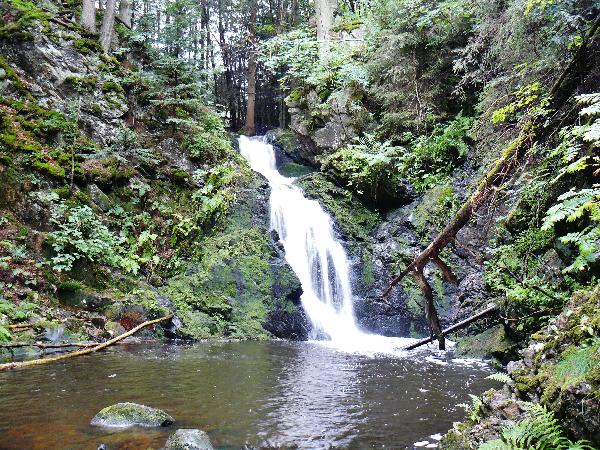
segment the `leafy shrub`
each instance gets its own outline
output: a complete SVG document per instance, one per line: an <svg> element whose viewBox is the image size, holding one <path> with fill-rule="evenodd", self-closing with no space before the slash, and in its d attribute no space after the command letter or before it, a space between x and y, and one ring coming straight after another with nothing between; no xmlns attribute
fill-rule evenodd
<svg viewBox="0 0 600 450"><path fill-rule="evenodd" d="M389 179L394 177L398 160L403 149L392 145L389 141L381 142L372 134L365 134L364 136L355 139L355 143L347 145L323 160L323 169L331 169L338 173L341 177L347 180L347 186L356 188L361 194L361 190L367 188L377 193L377 186L385 178Z"/></svg>
<svg viewBox="0 0 600 450"><path fill-rule="evenodd" d="M319 45L313 32L306 28L300 28L279 35L265 42L262 46L259 54L259 58L270 72L278 77L281 85L287 89L297 86L306 86L314 88L324 99L333 91L348 86L359 86L366 89L368 82L368 74L364 65L358 60L356 51L350 46L338 45L332 46L325 57L319 59ZM300 91L294 90L296 96Z"/></svg>
<svg viewBox="0 0 600 450"><path fill-rule="evenodd" d="M5 326L0 325L0 342L6 342L11 340L12 339L11 334L8 328L3 327Z"/></svg>
<svg viewBox="0 0 600 450"><path fill-rule="evenodd" d="M469 149L470 129L473 122L472 118L459 114L456 118L444 125L437 126L429 136L422 135L417 138L404 162L405 171L409 179L413 180L419 190L429 187L442 177L450 172L466 155Z"/></svg>
<svg viewBox="0 0 600 450"><path fill-rule="evenodd" d="M206 112L202 114L198 125L194 127L194 131L184 142L184 147L187 151L190 157L204 164L215 163L224 160L232 150L231 143L224 128L222 120L215 114Z"/></svg>
<svg viewBox="0 0 600 450"><path fill-rule="evenodd" d="M58 271L68 271L72 269L73 263L79 259L86 259L92 262L105 263L111 265L117 265L117 256L115 249L117 242L115 236L101 221L89 206L76 206L70 207L64 202L57 205L52 213L51 222L57 229L49 234L55 254L52 258L52 267Z"/></svg>

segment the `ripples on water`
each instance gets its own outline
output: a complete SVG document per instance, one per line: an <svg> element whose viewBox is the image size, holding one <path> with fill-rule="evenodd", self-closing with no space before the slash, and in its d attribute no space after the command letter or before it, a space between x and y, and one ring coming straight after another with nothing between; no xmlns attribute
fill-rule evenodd
<svg viewBox="0 0 600 450"><path fill-rule="evenodd" d="M434 442L428 436L448 430L454 421L462 419L465 413L454 405L468 400L468 393L479 394L491 385L484 378L490 371L484 365L454 362L421 353L411 357L366 356L340 352L317 343L261 342L213 343L188 345L158 344L134 344L117 347L96 355L10 373L0 373L0 449L93 448L103 442L110 448L146 449L162 447L168 435L177 427L200 428L208 432L216 447L231 449L240 448L246 444L261 447L294 448L413 448L413 443ZM177 424L168 430L135 429L110 431L89 427L89 420L102 407L121 401L133 401L164 409L175 417Z"/></svg>

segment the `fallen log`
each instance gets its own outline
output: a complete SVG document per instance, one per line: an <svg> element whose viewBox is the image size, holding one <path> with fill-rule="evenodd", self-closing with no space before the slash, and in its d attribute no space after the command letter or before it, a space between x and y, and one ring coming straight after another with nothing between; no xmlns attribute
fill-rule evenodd
<svg viewBox="0 0 600 450"><path fill-rule="evenodd" d="M498 308L495 304L490 306L486 309L464 320L441 331L441 334L444 336L455 331L459 330L476 321L484 317L497 310ZM402 350L412 350L432 342L436 339L436 336L431 336L428 338L422 339L408 346L402 348Z"/></svg>
<svg viewBox="0 0 600 450"><path fill-rule="evenodd" d="M35 347L43 349L52 349L74 347L79 347L83 348L94 347L100 344L98 343L66 343L56 344L34 343L17 342L8 343L0 344L0 348L14 348L31 347Z"/></svg>
<svg viewBox="0 0 600 450"><path fill-rule="evenodd" d="M149 326L171 319L174 315L170 314L170 315L157 319L144 322L129 331L118 336L110 340L92 347L52 357L32 360L21 362L16 362L0 364L0 371L5 371L44 364L78 356L81 356L93 353L108 347L128 337Z"/></svg>
<svg viewBox="0 0 600 450"><path fill-rule="evenodd" d="M11 330L15 330L15 331L27 329L31 328L37 325L37 323L33 323L35 324L18 324L10 325L7 327Z"/></svg>

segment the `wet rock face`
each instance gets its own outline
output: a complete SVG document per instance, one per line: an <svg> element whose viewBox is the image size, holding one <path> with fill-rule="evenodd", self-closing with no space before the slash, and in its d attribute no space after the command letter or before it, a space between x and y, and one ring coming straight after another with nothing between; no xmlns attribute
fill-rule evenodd
<svg viewBox="0 0 600 450"><path fill-rule="evenodd" d="M98 79L99 67L102 62L94 52L83 53L76 48L78 44L86 44L87 40L74 31L69 31L72 38L55 40L43 33L33 33L33 42L22 41L16 44L12 42L5 45L0 44L0 53L6 56L9 62L15 69L20 78L26 82L29 89L41 106L67 113L71 107L70 102L75 94L80 95L79 121L96 142L106 145L113 141L119 130L129 107L121 93L103 90L103 80ZM86 83L89 89L78 94L78 83ZM61 28L51 24L54 33L61 34Z"/></svg>
<svg viewBox="0 0 600 450"><path fill-rule="evenodd" d="M163 411L143 405L134 403L120 403L106 407L93 417L90 423L94 426L117 428L125 428L134 426L149 427L164 427L173 424L175 420L169 415Z"/></svg>
<svg viewBox="0 0 600 450"><path fill-rule="evenodd" d="M212 450L214 449L207 434L203 431L196 429L179 429L172 435L168 439L165 446L165 450Z"/></svg>
<svg viewBox="0 0 600 450"><path fill-rule="evenodd" d="M292 339L306 339L308 326L300 301L301 290L300 283L287 262L279 238L269 230L269 188L265 179L254 174L249 182L238 189L235 202L222 228L208 239L198 243L203 252L197 263L191 266L186 273L170 279L161 290L161 295L177 306L176 314L181 324L173 331L178 338L199 339L223 335L238 338L263 339L274 337ZM220 320L210 320L216 315Z"/></svg>
<svg viewBox="0 0 600 450"><path fill-rule="evenodd" d="M330 153L350 142L357 134L353 121L353 117L349 105L353 104L352 93L348 88L333 94L327 100L322 101L314 90L309 92L301 99L301 103L297 103L289 97L286 100L289 110L291 120L290 127L297 135L302 144L301 154L303 159L315 165L317 155ZM319 117L314 117L313 111L320 111Z"/></svg>

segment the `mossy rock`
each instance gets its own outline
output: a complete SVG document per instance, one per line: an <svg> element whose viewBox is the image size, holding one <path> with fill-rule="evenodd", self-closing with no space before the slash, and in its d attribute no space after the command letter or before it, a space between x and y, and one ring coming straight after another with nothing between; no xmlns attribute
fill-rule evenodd
<svg viewBox="0 0 600 450"><path fill-rule="evenodd" d="M97 414L92 419L90 423L93 426L117 428L126 428L134 426L147 427L166 427L176 422L170 415L163 411L158 409L139 404L126 402L128 403L120 403L104 408Z"/></svg>
<svg viewBox="0 0 600 450"><path fill-rule="evenodd" d="M165 450L212 450L214 449L206 432L196 429L179 429L172 435L168 439L165 446Z"/></svg>
<svg viewBox="0 0 600 450"><path fill-rule="evenodd" d="M111 303L110 297L98 293L79 282L75 281L68 281L59 284L57 291L57 296L61 304L72 307L92 311L102 310Z"/></svg>
<svg viewBox="0 0 600 450"><path fill-rule="evenodd" d="M503 364L515 359L517 349L516 344L507 336L503 325L496 325L477 335L464 337L457 339L456 352L457 355L477 358L494 359Z"/></svg>
<svg viewBox="0 0 600 450"><path fill-rule="evenodd" d="M305 165L292 162L286 162L279 168L279 172L283 175L287 177L300 177L308 174L314 172L314 169L310 167Z"/></svg>
<svg viewBox="0 0 600 450"><path fill-rule="evenodd" d="M352 246L355 243L366 242L370 233L381 221L380 215L364 206L351 192L339 187L329 180L322 173L313 173L302 177L297 180L296 184L303 189L308 196L319 201L324 208L333 216L340 228L345 238L349 240Z"/></svg>

